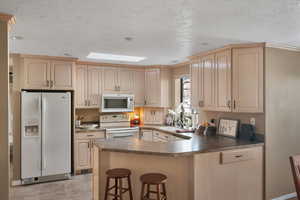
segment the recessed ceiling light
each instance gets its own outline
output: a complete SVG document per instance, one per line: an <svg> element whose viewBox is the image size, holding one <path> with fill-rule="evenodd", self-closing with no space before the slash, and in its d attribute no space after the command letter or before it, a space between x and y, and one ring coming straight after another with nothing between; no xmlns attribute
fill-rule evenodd
<svg viewBox="0 0 300 200"><path fill-rule="evenodd" d="M132 41L134 39L131 37L125 37L124 39L127 41Z"/></svg>
<svg viewBox="0 0 300 200"><path fill-rule="evenodd" d="M25 38L21 36L12 36L11 39L14 40L23 40Z"/></svg>
<svg viewBox="0 0 300 200"><path fill-rule="evenodd" d="M100 53L90 52L87 58L92 59L104 60L119 61L135 62L139 62L146 59L146 57L129 56L124 55L120 55L110 54Z"/></svg>
<svg viewBox="0 0 300 200"><path fill-rule="evenodd" d="M68 53L64 53L64 56L71 57L72 55Z"/></svg>

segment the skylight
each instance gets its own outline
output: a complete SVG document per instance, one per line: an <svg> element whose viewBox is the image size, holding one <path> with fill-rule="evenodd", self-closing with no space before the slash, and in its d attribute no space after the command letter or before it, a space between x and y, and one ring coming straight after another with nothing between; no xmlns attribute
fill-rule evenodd
<svg viewBox="0 0 300 200"><path fill-rule="evenodd" d="M129 56L124 55L120 55L110 54L100 53L90 52L87 58L92 59L103 60L120 61L135 62L139 62L146 59L146 57Z"/></svg>

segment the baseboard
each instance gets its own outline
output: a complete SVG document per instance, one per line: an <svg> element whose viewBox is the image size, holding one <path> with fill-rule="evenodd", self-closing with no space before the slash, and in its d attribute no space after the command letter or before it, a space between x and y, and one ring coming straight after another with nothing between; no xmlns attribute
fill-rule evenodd
<svg viewBox="0 0 300 200"><path fill-rule="evenodd" d="M17 186L22 185L22 184L21 180L15 180L11 181L11 183L12 186Z"/></svg>
<svg viewBox="0 0 300 200"><path fill-rule="evenodd" d="M276 198L271 199L274 200L288 200L292 198L297 197L297 193L289 193L291 194L287 194Z"/></svg>

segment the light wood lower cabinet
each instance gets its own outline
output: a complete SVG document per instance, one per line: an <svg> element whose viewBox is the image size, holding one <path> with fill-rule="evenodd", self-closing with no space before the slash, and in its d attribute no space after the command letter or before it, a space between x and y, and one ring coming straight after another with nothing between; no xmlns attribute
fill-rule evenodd
<svg viewBox="0 0 300 200"><path fill-rule="evenodd" d="M79 133L75 133L75 138L74 155L75 167L75 171L83 170L84 169L91 169L93 165L93 145L95 140L98 139L105 139L105 134L104 130L99 132L91 132Z"/></svg>
<svg viewBox="0 0 300 200"><path fill-rule="evenodd" d="M255 147L246 149L200 154L194 155L194 190L195 200L203 199L208 200L263 200L263 151L262 147Z"/></svg>
<svg viewBox="0 0 300 200"><path fill-rule="evenodd" d="M76 140L76 153L75 151L76 159L76 170L87 169L91 168L92 161L91 146L91 141L88 139L79 139L81 140Z"/></svg>

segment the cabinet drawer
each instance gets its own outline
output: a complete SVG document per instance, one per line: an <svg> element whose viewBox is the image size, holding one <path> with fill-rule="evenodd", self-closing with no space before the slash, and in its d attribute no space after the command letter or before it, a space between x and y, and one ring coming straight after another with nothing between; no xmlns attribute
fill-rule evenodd
<svg viewBox="0 0 300 200"><path fill-rule="evenodd" d="M221 152L221 164L224 164L238 162L243 161L250 160L254 159L254 149L245 149L243 150L239 150L227 151Z"/></svg>
<svg viewBox="0 0 300 200"><path fill-rule="evenodd" d="M75 135L76 139L105 139L105 133L104 131L101 131L97 132L84 132L76 133Z"/></svg>
<svg viewBox="0 0 300 200"><path fill-rule="evenodd" d="M154 133L153 133L155 137L157 137L163 140L165 140L169 141L173 140L173 136L169 134L163 133L158 131L154 131Z"/></svg>

